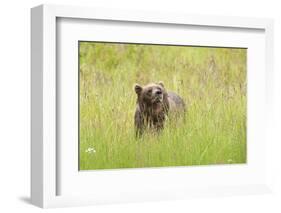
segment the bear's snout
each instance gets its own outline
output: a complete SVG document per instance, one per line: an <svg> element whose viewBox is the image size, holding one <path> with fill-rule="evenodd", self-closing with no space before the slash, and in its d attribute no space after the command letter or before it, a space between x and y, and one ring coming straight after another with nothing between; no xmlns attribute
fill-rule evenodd
<svg viewBox="0 0 281 213"><path fill-rule="evenodd" d="M160 90L156 90L155 94L159 96L160 95L162 95L162 91Z"/></svg>
<svg viewBox="0 0 281 213"><path fill-rule="evenodd" d="M153 102L155 103L164 101L163 100L163 93L161 89L155 89L153 97Z"/></svg>

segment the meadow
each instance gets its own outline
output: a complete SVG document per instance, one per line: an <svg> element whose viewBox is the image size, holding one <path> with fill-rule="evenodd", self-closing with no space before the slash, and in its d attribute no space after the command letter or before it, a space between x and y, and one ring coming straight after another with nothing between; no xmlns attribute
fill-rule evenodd
<svg viewBox="0 0 281 213"><path fill-rule="evenodd" d="M101 43L91 42L79 42L79 51L80 131L79 146L80 150L79 157L80 170L156 167L226 164L233 164L246 163L247 154L246 143L246 126L247 86L246 79L247 49L177 46ZM167 121L161 134L145 134L141 139L135 138L134 115L137 97L133 87L135 83L143 85L159 81L163 81L167 90L175 91L183 98L187 106L187 112L185 122L177 123Z"/></svg>

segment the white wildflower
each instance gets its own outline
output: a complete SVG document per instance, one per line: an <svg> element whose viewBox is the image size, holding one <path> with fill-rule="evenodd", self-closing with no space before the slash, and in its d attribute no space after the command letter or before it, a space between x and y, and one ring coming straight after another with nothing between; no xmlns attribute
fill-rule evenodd
<svg viewBox="0 0 281 213"><path fill-rule="evenodd" d="M85 152L88 153L96 153L96 150L92 147L88 147L90 148L87 148Z"/></svg>

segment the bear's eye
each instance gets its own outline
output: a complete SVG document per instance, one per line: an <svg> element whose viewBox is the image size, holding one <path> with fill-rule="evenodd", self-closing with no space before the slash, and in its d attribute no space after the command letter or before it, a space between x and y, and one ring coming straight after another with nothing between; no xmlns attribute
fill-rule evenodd
<svg viewBox="0 0 281 213"><path fill-rule="evenodd" d="M152 93L152 89L148 89L147 93L150 94Z"/></svg>

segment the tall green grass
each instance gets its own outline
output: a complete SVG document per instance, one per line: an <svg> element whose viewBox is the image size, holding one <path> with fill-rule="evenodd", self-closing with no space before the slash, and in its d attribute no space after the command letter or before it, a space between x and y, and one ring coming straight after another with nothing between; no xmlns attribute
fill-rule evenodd
<svg viewBox="0 0 281 213"><path fill-rule="evenodd" d="M146 167L199 165L245 163L246 159L246 64L247 49L194 47L103 43L87 42L80 42L79 54L80 62L80 170ZM187 113L185 122L174 123L168 120L162 133L158 135L147 133L140 139L135 139L134 124L134 114L136 102L136 95L133 89L134 83L144 84L160 81L164 82L166 89L178 93L185 101L187 105Z"/></svg>

